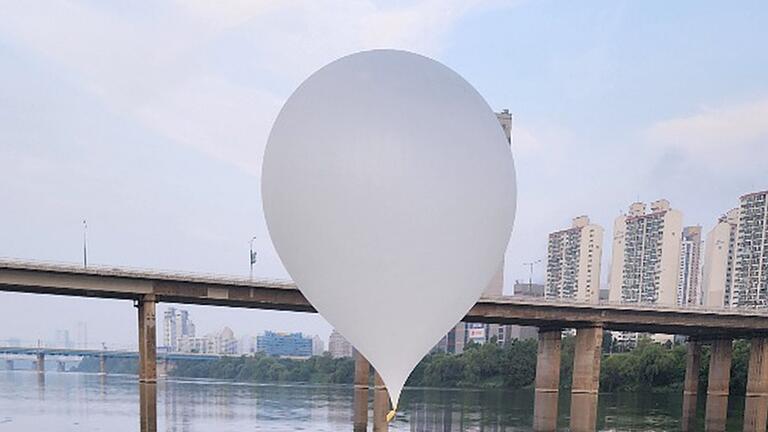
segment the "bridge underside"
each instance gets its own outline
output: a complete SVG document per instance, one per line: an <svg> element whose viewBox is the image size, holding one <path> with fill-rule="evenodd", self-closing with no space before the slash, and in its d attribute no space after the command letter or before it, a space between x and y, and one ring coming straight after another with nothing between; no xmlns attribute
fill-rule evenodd
<svg viewBox="0 0 768 432"><path fill-rule="evenodd" d="M149 295L159 302L224 306L315 313L314 309L296 287L291 283L261 280L254 281L194 275L133 271L101 268L89 269L67 266L8 261L0 261L0 291L5 291L129 300L139 301ZM581 328L599 325L608 330L688 335L695 337L747 337L768 335L768 314L757 311L727 310L707 310L695 308L670 308L625 304L601 304L559 303L512 297L481 298L465 317L464 321L533 326L544 328Z"/></svg>

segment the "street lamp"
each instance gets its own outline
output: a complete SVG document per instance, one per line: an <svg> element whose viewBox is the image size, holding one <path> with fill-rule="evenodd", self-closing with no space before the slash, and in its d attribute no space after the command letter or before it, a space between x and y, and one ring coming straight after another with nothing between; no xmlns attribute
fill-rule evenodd
<svg viewBox="0 0 768 432"><path fill-rule="evenodd" d="M87 222L84 218L83 223L83 267L87 269Z"/></svg>
<svg viewBox="0 0 768 432"><path fill-rule="evenodd" d="M256 236L255 236L251 238L250 243L250 255L249 253L250 267L249 280L253 280L253 265L255 264L256 260L257 253L254 250L253 246L255 239L256 241Z"/></svg>
<svg viewBox="0 0 768 432"><path fill-rule="evenodd" d="M524 264L522 265L529 266L530 270L529 277L529 289L531 295L532 293L532 279L534 268L535 265L543 261L541 260L543 259L539 259L534 261L526 263L522 263Z"/></svg>

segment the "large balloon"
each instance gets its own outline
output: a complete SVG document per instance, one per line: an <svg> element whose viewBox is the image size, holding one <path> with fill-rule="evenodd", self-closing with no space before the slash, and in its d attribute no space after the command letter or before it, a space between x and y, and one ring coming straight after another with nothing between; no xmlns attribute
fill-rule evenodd
<svg viewBox="0 0 768 432"><path fill-rule="evenodd" d="M462 319L488 285L503 258L513 225L516 197L515 174L510 147L493 111L471 84L444 65L420 55L396 50L375 50L349 55L331 63L308 77L288 99L274 123L265 152L262 175L263 206L270 235L283 264L307 300L380 372L395 408L406 379L416 365L454 325Z"/></svg>

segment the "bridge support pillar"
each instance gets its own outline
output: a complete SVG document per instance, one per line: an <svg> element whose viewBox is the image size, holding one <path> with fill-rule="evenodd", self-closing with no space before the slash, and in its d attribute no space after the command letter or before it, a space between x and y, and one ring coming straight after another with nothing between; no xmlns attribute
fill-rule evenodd
<svg viewBox="0 0 768 432"><path fill-rule="evenodd" d="M583 328L577 329L575 345L571 398L570 427L570 432L592 432L596 430L598 393L600 368L602 349L603 328L599 326Z"/></svg>
<svg viewBox="0 0 768 432"><path fill-rule="evenodd" d="M701 363L701 342L694 340L688 340L687 344L685 382L684 383L681 428L684 432L692 431L696 429L696 414L699 376Z"/></svg>
<svg viewBox="0 0 768 432"><path fill-rule="evenodd" d="M157 378L156 351L156 304L154 295L145 295L137 301L138 315L139 363L140 417L140 432L157 432L157 409L156 404L157 396L156 382Z"/></svg>
<svg viewBox="0 0 768 432"><path fill-rule="evenodd" d="M39 374L43 374L45 371L45 354L41 352L36 354L36 370Z"/></svg>
<svg viewBox="0 0 768 432"><path fill-rule="evenodd" d="M727 414L727 409L729 392L730 374L732 355L732 339L719 339L712 342L708 381L708 385L705 420L705 431L720 432L725 430Z"/></svg>
<svg viewBox="0 0 768 432"><path fill-rule="evenodd" d="M12 359L8 359L4 362L6 363L6 370L14 370L14 362Z"/></svg>
<svg viewBox="0 0 768 432"><path fill-rule="evenodd" d="M106 375L107 372L106 367L106 358L104 354L100 354L102 355L99 355L99 374L102 375Z"/></svg>
<svg viewBox="0 0 768 432"><path fill-rule="evenodd" d="M384 383L377 371L375 374L374 400L373 407L373 432L384 432L388 431L388 424L386 417L390 409L390 403L388 393Z"/></svg>
<svg viewBox="0 0 768 432"><path fill-rule="evenodd" d="M743 430L746 432L766 431L768 419L768 339L759 337L753 337L750 342L750 357L748 371L744 416Z"/></svg>
<svg viewBox="0 0 768 432"><path fill-rule="evenodd" d="M538 350L536 368L533 431L538 432L554 432L557 428L558 403L561 359L561 329L540 329L538 339Z"/></svg>
<svg viewBox="0 0 768 432"><path fill-rule="evenodd" d="M367 430L368 416L370 365L366 358L356 350L355 351L354 397L353 432L364 432Z"/></svg>

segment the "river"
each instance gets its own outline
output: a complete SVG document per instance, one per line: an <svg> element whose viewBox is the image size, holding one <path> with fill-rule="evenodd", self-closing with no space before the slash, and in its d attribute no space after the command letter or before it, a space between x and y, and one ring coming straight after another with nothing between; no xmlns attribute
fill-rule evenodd
<svg viewBox="0 0 768 432"><path fill-rule="evenodd" d="M207 380L168 379L158 382L158 430L178 432L209 431L352 431L352 386L247 384ZM138 430L138 388L136 375L100 375L69 372L47 372L42 380L34 371L0 371L0 431L85 431L132 432ZM390 431L531 431L534 392L528 389L512 391L487 390L406 389L401 400L401 411L391 425ZM682 399L679 392L600 394L598 425L602 431L645 431L678 430ZM740 431L743 397L731 397L728 431ZM568 397L564 394L560 402L560 424L565 431L568 423ZM700 400L698 412L703 417L704 401Z"/></svg>

